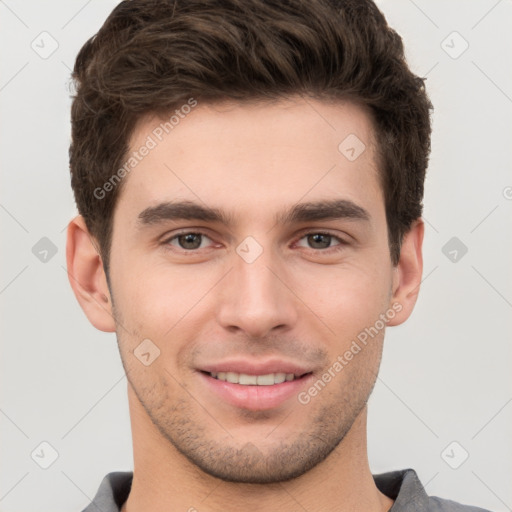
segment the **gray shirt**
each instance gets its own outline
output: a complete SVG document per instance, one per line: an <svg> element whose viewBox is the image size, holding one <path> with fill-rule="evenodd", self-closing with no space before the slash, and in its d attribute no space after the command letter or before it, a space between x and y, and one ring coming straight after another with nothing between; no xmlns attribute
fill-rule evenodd
<svg viewBox="0 0 512 512"><path fill-rule="evenodd" d="M406 469L400 471L396 471L374 475L373 476L377 488L384 494L395 501L389 512L490 512L481 508L463 505L450 500L433 497L428 497L414 469ZM122 506L128 497L134 472L111 472L104 477L92 502L82 512L119 512Z"/></svg>

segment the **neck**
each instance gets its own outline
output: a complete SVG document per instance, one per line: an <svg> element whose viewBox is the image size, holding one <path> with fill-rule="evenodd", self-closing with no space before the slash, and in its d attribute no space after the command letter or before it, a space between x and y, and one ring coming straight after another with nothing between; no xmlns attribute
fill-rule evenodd
<svg viewBox="0 0 512 512"><path fill-rule="evenodd" d="M120 512L129 512L181 510L192 512L212 512L220 510L252 510L256 512L278 509L282 512L290 512L298 510L340 512L387 512L394 502L379 491L375 485L368 463L366 443L366 427L367 411L365 406L338 447L322 462L304 474L292 480L265 485L227 482L206 474L174 448L152 423L129 385L128 387L134 454L134 473L130 495Z"/></svg>

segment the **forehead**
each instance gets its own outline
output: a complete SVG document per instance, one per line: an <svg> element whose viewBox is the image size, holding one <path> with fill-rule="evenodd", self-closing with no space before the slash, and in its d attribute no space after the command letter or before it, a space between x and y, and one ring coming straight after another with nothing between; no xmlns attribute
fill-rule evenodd
<svg viewBox="0 0 512 512"><path fill-rule="evenodd" d="M129 156L138 153L137 162L126 176L118 203L120 209L140 211L163 200L190 200L239 213L275 215L275 205L298 203L301 199L333 199L339 197L357 202L363 197L381 198L377 167L375 161L375 140L370 114L360 106L349 102L327 102L297 97L270 103L238 103L228 102L196 105L161 118L151 117L142 118L131 138Z"/></svg>

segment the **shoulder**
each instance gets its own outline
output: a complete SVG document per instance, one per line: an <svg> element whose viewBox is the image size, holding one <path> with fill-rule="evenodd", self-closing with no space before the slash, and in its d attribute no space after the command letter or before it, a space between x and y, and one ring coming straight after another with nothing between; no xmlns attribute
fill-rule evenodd
<svg viewBox="0 0 512 512"><path fill-rule="evenodd" d="M477 507L466 505L447 499L446 499L433 496L428 498L428 511L435 512L491 512L491 511Z"/></svg>
<svg viewBox="0 0 512 512"><path fill-rule="evenodd" d="M105 476L102 480L94 498L91 502L82 512L118 512L128 496L131 489L132 480L133 476L133 472L111 472Z"/></svg>
<svg viewBox="0 0 512 512"><path fill-rule="evenodd" d="M492 512L482 508L466 505L447 499L441 498L434 496L428 496L415 471L411 468L402 470L373 475L376 486L385 495L394 500L394 503L389 512L410 512L414 511L423 512Z"/></svg>

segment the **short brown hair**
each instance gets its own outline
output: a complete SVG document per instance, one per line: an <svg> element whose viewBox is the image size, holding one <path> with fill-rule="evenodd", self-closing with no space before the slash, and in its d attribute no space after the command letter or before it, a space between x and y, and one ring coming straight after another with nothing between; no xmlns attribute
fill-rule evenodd
<svg viewBox="0 0 512 512"><path fill-rule="evenodd" d="M200 102L266 100L274 100L297 94L327 100L345 99L354 100L368 107L372 115L378 149L379 168L384 196L392 263L398 263L402 238L417 218L421 217L425 174L430 151L430 111L432 107L425 90L424 81L410 71L405 60L402 39L388 25L383 15L371 0L124 0L114 9L97 34L87 41L78 53L72 77L76 88L71 110L72 142L69 149L71 181L78 209L92 235L97 239L107 277L114 210L123 182L99 200L96 193L123 164L136 123L144 116L152 114L163 116L193 97Z"/></svg>

